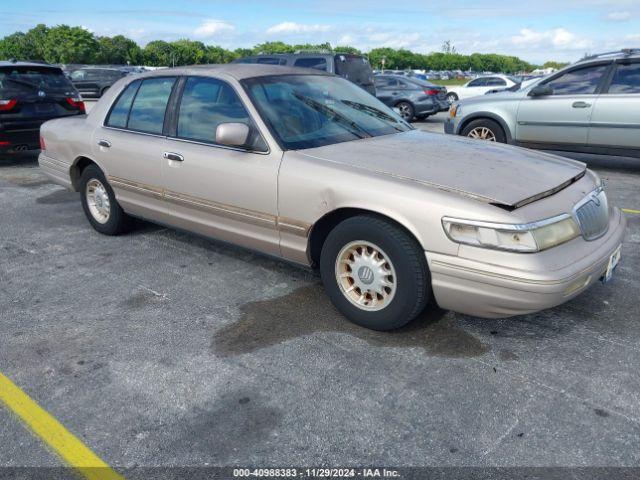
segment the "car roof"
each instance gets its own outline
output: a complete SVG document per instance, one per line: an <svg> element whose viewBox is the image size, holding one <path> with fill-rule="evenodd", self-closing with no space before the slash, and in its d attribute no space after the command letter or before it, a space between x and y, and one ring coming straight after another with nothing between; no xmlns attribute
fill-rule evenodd
<svg viewBox="0 0 640 480"><path fill-rule="evenodd" d="M160 69L135 75L135 78L141 78L174 75L188 75L225 74L239 80L263 76L300 74L309 75L318 75L333 76L333 74L314 69L274 65L256 64L228 63L230 64L216 64L198 65Z"/></svg>
<svg viewBox="0 0 640 480"><path fill-rule="evenodd" d="M4 60L0 60L0 67L14 66L25 67L40 67L56 69L60 69L60 67L43 62L31 61L22 61Z"/></svg>
<svg viewBox="0 0 640 480"><path fill-rule="evenodd" d="M636 59L640 58L640 48L626 48L628 49L617 50L619 51L606 52L587 56L577 61L572 65L601 61L611 61L623 59Z"/></svg>

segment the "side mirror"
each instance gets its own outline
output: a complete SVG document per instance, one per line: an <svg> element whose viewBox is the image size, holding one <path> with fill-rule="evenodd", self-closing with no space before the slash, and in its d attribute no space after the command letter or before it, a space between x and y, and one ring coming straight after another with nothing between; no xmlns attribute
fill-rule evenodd
<svg viewBox="0 0 640 480"><path fill-rule="evenodd" d="M553 88L548 85L544 84L546 85L538 85L534 87L529 91L528 96L532 97L547 96L552 95L553 93Z"/></svg>
<svg viewBox="0 0 640 480"><path fill-rule="evenodd" d="M217 126L216 131L216 143L223 145L241 147L246 145L248 140L250 131L248 126L243 123L228 122L230 123L222 123Z"/></svg>

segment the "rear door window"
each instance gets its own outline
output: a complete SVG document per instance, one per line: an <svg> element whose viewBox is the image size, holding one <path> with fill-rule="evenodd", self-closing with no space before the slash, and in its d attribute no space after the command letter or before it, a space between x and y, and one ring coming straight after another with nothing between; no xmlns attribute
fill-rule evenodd
<svg viewBox="0 0 640 480"><path fill-rule="evenodd" d="M553 88L553 95L566 95L589 94L595 94L604 74L609 67L608 63L603 65L595 65L573 70L566 73L546 83L548 85Z"/></svg>
<svg viewBox="0 0 640 480"><path fill-rule="evenodd" d="M142 81L138 80L131 83L118 98L113 107L109 115L105 124L108 126L119 128L126 128L130 109L134 97Z"/></svg>
<svg viewBox="0 0 640 480"><path fill-rule="evenodd" d="M622 64L617 64L617 69L607 93L614 94L627 94L640 93L640 62L636 63Z"/></svg>
<svg viewBox="0 0 640 480"><path fill-rule="evenodd" d="M300 58L295 61L294 66L298 67L307 68L311 68L323 71L327 71L327 62L325 58L319 57L314 58Z"/></svg>
<svg viewBox="0 0 640 480"><path fill-rule="evenodd" d="M506 86L506 82L504 79L496 77L491 77L486 80L486 86Z"/></svg>
<svg viewBox="0 0 640 480"><path fill-rule="evenodd" d="M158 78L151 78L143 80L134 99L130 113L127 128L134 130L148 133L159 134L163 133L164 118L168 100L175 82L175 77L162 77Z"/></svg>

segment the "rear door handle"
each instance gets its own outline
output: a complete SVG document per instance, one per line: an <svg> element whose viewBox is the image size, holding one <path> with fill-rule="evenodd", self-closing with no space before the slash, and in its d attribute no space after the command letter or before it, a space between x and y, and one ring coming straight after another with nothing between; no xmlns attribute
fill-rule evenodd
<svg viewBox="0 0 640 480"><path fill-rule="evenodd" d="M184 161L184 157L180 154L171 152L164 152L163 155L164 158L170 160L175 161L182 162Z"/></svg>
<svg viewBox="0 0 640 480"><path fill-rule="evenodd" d="M102 139L97 142L97 143L99 146L107 148L111 147L111 142L110 142L107 140Z"/></svg>
<svg viewBox="0 0 640 480"><path fill-rule="evenodd" d="M587 108L591 106L591 104L586 102L581 101L577 101L572 104L573 109L574 108Z"/></svg>

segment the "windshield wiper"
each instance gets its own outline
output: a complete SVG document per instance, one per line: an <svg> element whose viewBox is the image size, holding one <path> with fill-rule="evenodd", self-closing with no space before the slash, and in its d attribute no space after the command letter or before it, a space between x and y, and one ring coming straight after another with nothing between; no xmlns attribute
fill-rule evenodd
<svg viewBox="0 0 640 480"><path fill-rule="evenodd" d="M5 81L9 81L17 84L30 87L34 89L38 89L42 88L40 86L27 81L19 80L11 78L6 78L2 79Z"/></svg>
<svg viewBox="0 0 640 480"><path fill-rule="evenodd" d="M315 100L297 93L293 93L294 96L315 110L332 116L337 122L350 127L349 132L361 139L364 138L372 137L372 135L356 123L338 112Z"/></svg>
<svg viewBox="0 0 640 480"><path fill-rule="evenodd" d="M390 121L394 123L398 123L396 119L382 111L370 106L361 103L348 100L341 100L342 103L348 106L364 113L375 117L379 119ZM391 124L391 127L400 132L406 131L395 125Z"/></svg>

